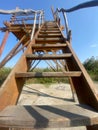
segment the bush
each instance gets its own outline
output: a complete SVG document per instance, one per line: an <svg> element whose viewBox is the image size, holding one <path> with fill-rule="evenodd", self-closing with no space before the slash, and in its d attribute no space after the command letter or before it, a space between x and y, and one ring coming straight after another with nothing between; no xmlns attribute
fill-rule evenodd
<svg viewBox="0 0 98 130"><path fill-rule="evenodd" d="M98 60L93 57L91 57L91 58L86 60L83 64L86 69L90 75L93 80L98 81Z"/></svg>
<svg viewBox="0 0 98 130"><path fill-rule="evenodd" d="M11 68L4 67L0 69L0 87L1 85L7 77L11 70Z"/></svg>
<svg viewBox="0 0 98 130"><path fill-rule="evenodd" d="M47 84L56 83L60 83L58 82L64 83L68 82L68 79L66 78L32 78L34 79L29 79L25 82L28 84L35 83ZM49 68L45 68L41 69L42 68L37 68L32 72L52 72L54 71ZM59 71L61 71L60 69Z"/></svg>

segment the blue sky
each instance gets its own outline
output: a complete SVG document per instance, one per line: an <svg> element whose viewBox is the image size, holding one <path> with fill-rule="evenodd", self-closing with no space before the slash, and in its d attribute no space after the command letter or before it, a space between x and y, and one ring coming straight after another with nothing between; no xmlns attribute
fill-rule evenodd
<svg viewBox="0 0 98 130"><path fill-rule="evenodd" d="M84 62L86 59L92 57L90 56L98 57L98 7L93 7L89 8L83 9L70 13L67 13L67 15L69 23L69 27L72 31L72 44L73 48L81 61L82 62ZM45 16L46 20L51 20L53 19L51 11L51 6L54 6L54 9L59 8L71 8L71 7L76 5L88 1L86 0L49 0L7 0L1 0L0 5L0 9L9 10L14 9L17 7L21 8L22 9L31 9L38 10L43 9L45 12ZM13 44L17 42L15 37L11 36L9 38L3 54L3 57L7 51L8 53L8 51L15 45ZM3 21L8 20L10 16L6 15L1 15L0 13L0 27L4 26L3 25ZM0 39L2 39L2 35L0 31Z"/></svg>

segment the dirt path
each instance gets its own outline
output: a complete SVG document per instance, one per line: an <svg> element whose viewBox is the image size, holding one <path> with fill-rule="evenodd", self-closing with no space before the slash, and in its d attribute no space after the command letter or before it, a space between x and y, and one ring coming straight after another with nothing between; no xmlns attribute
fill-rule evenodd
<svg viewBox="0 0 98 130"><path fill-rule="evenodd" d="M68 104L72 104L73 102L72 95L71 91L70 86L69 84L54 84L49 86L51 87L45 87L44 85L40 84L33 84L31 85L25 85L25 86L22 92L19 102L20 105L30 105L28 104L35 105L53 105Z"/></svg>

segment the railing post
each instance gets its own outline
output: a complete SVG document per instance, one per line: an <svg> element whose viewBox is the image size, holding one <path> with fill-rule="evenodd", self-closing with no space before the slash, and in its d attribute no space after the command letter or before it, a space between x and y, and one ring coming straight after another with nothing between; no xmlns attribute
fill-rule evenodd
<svg viewBox="0 0 98 130"><path fill-rule="evenodd" d="M67 38L69 37L69 33L68 22L66 15L67 14L63 11L62 11L64 19L65 25L66 30Z"/></svg>
<svg viewBox="0 0 98 130"><path fill-rule="evenodd" d="M44 12L42 12L42 16L41 14L42 19L41 23L44 23Z"/></svg>
<svg viewBox="0 0 98 130"><path fill-rule="evenodd" d="M35 11L34 21L32 29L31 38L30 40L32 40L34 36L35 29L36 25L36 21L37 13Z"/></svg>
<svg viewBox="0 0 98 130"><path fill-rule="evenodd" d="M40 28L41 20L42 12L40 12L39 17L38 28Z"/></svg>
<svg viewBox="0 0 98 130"><path fill-rule="evenodd" d="M56 22L56 18L53 6L52 5L51 9L53 16L53 17Z"/></svg>

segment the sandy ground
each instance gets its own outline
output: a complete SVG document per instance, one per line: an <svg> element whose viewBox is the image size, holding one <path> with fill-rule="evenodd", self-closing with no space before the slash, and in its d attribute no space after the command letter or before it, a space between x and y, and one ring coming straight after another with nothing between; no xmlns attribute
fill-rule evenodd
<svg viewBox="0 0 98 130"><path fill-rule="evenodd" d="M24 87L18 103L18 105L61 105L72 104L76 104L78 103L76 95L75 94L73 98L73 96L70 85L68 84L53 84L47 87L41 84L33 84L29 85L25 85ZM65 130L86 130L86 128L84 127L73 127L69 128L63 128L55 129L57 128L51 129L51 130L63 130L67 129ZM95 83L95 85L97 89L97 94L98 92L98 83ZM45 129L46 130L50 130L49 128Z"/></svg>

